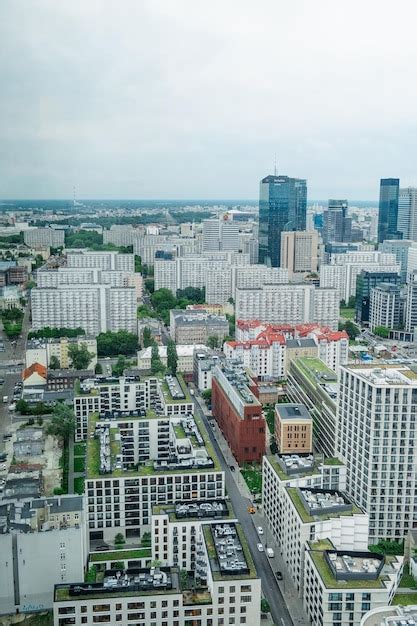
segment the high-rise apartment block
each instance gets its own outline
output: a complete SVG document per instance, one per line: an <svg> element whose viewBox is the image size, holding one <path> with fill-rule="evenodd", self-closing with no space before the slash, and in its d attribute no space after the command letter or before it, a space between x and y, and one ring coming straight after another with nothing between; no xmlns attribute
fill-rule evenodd
<svg viewBox="0 0 417 626"><path fill-rule="evenodd" d="M203 220L202 225L203 233L202 246L203 252L216 251L239 251L239 224L231 219L230 215L226 214L219 218Z"/></svg>
<svg viewBox="0 0 417 626"><path fill-rule="evenodd" d="M371 290L370 303L370 315L369 326L372 332L376 328L381 326L390 329L398 328L400 324L401 306L401 294L399 286L391 284L382 283Z"/></svg>
<svg viewBox="0 0 417 626"><path fill-rule="evenodd" d="M385 179L381 179L380 184L379 212L378 219L378 242L381 243L386 240L399 238L398 220L399 206L399 187L400 181L396 178L389 178ZM409 238L405 236L403 238Z"/></svg>
<svg viewBox="0 0 417 626"><path fill-rule="evenodd" d="M260 181L259 220L259 262L279 268L281 264L281 233L287 231L306 230L307 186L306 180L273 175L269 175Z"/></svg>
<svg viewBox="0 0 417 626"><path fill-rule="evenodd" d="M363 507L370 515L370 543L377 543L380 539L401 540L416 526L417 508L415 497L417 474L417 430L416 426L417 398L417 380L413 365L399 363L395 364L367 365L341 365L337 422L337 449L347 468L347 491L359 506Z"/></svg>
<svg viewBox="0 0 417 626"><path fill-rule="evenodd" d="M348 243L352 241L352 219L348 215L348 204L347 200L340 200L330 199L328 202L328 209L324 211L323 218L323 229L322 234L324 243L326 244L330 242L341 242Z"/></svg>
<svg viewBox="0 0 417 626"><path fill-rule="evenodd" d="M314 231L294 231L281 233L281 254L280 259L281 267L288 270L288 275L290 280L302 280L307 274L317 272L318 264L318 232Z"/></svg>
<svg viewBox="0 0 417 626"><path fill-rule="evenodd" d="M68 268L94 268L104 270L115 270L131 272L135 272L134 255L132 254L121 254L117 252L109 251L87 251L83 250L78 252L68 252L66 256Z"/></svg>
<svg viewBox="0 0 417 626"><path fill-rule="evenodd" d="M415 252L416 256L415 269L417 269L417 243L412 241L409 239L399 239L397 240L387 240L378 245L378 250L384 253L388 253L395 254L396 260L400 265L400 269L401 283L406 283L408 272L408 262L411 249Z"/></svg>
<svg viewBox="0 0 417 626"><path fill-rule="evenodd" d="M293 324L316 323L336 330L338 326L339 310L339 294L337 290L332 288L316 288L312 285L298 284L283 284L281 285L264 285L257 288L237 288L235 292L235 303L236 319L245 320L258 320L275 324L284 324L289 322Z"/></svg>
<svg viewBox="0 0 417 626"><path fill-rule="evenodd" d="M65 231L53 228L35 228L24 231L24 242L27 246L35 248L42 247L60 247L64 246L65 238Z"/></svg>
<svg viewBox="0 0 417 626"><path fill-rule="evenodd" d="M406 298L405 307L405 327L406 331L413 333L417 328L417 271L413 271L410 277L407 286Z"/></svg>
<svg viewBox="0 0 417 626"><path fill-rule="evenodd" d="M372 289L383 283L384 284L400 285L400 274L397 272L391 272L379 271L378 269L375 271L362 271L358 274L356 284L355 319L362 324L370 321L370 300Z"/></svg>

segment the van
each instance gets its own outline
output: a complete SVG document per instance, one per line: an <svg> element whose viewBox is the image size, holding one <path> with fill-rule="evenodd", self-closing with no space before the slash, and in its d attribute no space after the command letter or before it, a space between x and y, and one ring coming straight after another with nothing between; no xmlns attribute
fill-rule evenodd
<svg viewBox="0 0 417 626"><path fill-rule="evenodd" d="M3 397L3 402L5 405L8 401L8 396L6 395L4 396Z"/></svg>
<svg viewBox="0 0 417 626"><path fill-rule="evenodd" d="M267 548L266 553L267 551L267 556L270 558L274 558L274 552L272 548Z"/></svg>

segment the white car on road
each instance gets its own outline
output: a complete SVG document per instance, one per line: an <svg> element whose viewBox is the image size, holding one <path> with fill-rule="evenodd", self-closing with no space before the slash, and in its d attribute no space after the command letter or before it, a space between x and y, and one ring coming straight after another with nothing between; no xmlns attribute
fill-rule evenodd
<svg viewBox="0 0 417 626"><path fill-rule="evenodd" d="M263 552L264 551L264 547L263 547L262 543L258 543L257 546L257 548L259 552Z"/></svg>
<svg viewBox="0 0 417 626"><path fill-rule="evenodd" d="M257 526L257 532L259 536L260 534L260 536L264 534L263 528L260 525L258 528Z"/></svg>

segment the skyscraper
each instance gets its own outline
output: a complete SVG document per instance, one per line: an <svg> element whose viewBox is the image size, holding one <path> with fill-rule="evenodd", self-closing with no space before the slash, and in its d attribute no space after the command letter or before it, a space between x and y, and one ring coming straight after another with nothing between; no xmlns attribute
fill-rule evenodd
<svg viewBox="0 0 417 626"><path fill-rule="evenodd" d="M328 202L328 207L327 211L324 211L323 220L323 239L324 243L333 242L352 242L352 222L351 218L347 216L348 206L347 200L338 200L330 199Z"/></svg>
<svg viewBox="0 0 417 626"><path fill-rule="evenodd" d="M286 176L269 175L260 181L259 222L259 262L267 264L273 267L280 267L281 233L287 231L305 230L306 226L307 194L307 181L303 179L290 178Z"/></svg>
<svg viewBox="0 0 417 626"><path fill-rule="evenodd" d="M398 229L402 234L402 238L417 241L417 188L413 187L410 187L399 190L398 211Z"/></svg>
<svg viewBox="0 0 417 626"><path fill-rule="evenodd" d="M379 204L378 227L378 242L380 243L388 239L397 239L402 237L398 233L397 223L398 219L399 187L399 179L395 178L388 178L380 180L380 197Z"/></svg>

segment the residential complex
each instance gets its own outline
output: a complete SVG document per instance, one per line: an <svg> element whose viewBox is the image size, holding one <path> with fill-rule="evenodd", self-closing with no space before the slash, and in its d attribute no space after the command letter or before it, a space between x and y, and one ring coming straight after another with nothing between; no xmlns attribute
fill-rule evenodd
<svg viewBox="0 0 417 626"><path fill-rule="evenodd" d="M377 328L382 326L389 329L394 329L399 327L402 316L401 305L401 294L399 286L391 284L382 283L371 290L370 305L370 315L369 326L372 331Z"/></svg>
<svg viewBox="0 0 417 626"><path fill-rule="evenodd" d="M194 350L203 350L207 347L204 345L182 345L176 345L177 363L177 371L184 374L190 374L193 372L194 362ZM138 352L137 357L137 365L139 370L150 370L151 368L152 347L148 347ZM167 354L168 350L167 346L158 346L158 351L161 361L166 368L168 360Z"/></svg>
<svg viewBox="0 0 417 626"><path fill-rule="evenodd" d="M68 268L94 268L104 270L117 270L121 271L134 272L135 268L133 254L121 254L117 252L107 251L92 251L82 250L75 252L67 252L66 256Z"/></svg>
<svg viewBox="0 0 417 626"><path fill-rule="evenodd" d="M212 413L239 464L247 462L260 462L265 451L265 420L262 413L262 406L254 393L256 386L238 360L226 360L225 364L219 364L215 366L212 376Z"/></svg>
<svg viewBox="0 0 417 626"><path fill-rule="evenodd" d="M53 247L55 248L64 246L65 238L65 231L53 228L32 228L24 231L24 242L27 246L35 248L42 247Z"/></svg>
<svg viewBox="0 0 417 626"><path fill-rule="evenodd" d="M415 365L404 363L369 365L346 365L341 367L337 416L337 452L347 465L347 491L358 505L364 508L370 515L370 543L376 543L381 539L402 540L415 525L417 514L417 504L414 497L416 487L417 467L417 438L416 421L417 399L417 377Z"/></svg>
<svg viewBox="0 0 417 626"><path fill-rule="evenodd" d="M69 338L31 339L26 343L25 362L25 367L28 368L35 363L42 365L48 369L52 358L57 359L57 366L61 369L67 369L72 367L71 359L69 353L69 346L76 346L79 348L85 346L90 354L91 360L89 364L89 368L94 369L97 363L97 342L95 337L80 335L79 337L73 338Z"/></svg>
<svg viewBox="0 0 417 626"><path fill-rule="evenodd" d="M235 221L233 221L229 215L226 214L219 218L202 220L202 248L203 252L212 251L226 251L228 250L239 251L240 247L239 238L239 224Z"/></svg>
<svg viewBox="0 0 417 626"><path fill-rule="evenodd" d="M385 284L400 285L400 275L396 272L363 271L357 276L355 306L355 320L364 325L370 321L370 299L372 289L381 284Z"/></svg>
<svg viewBox="0 0 417 626"><path fill-rule="evenodd" d="M291 320L292 324L317 323L337 331L339 314L339 294L337 289L331 288L316 288L312 285L300 284L285 284L283 285L263 285L257 288L237 288L235 300L236 319L247 320L255 319L276 324L286 324Z"/></svg>

